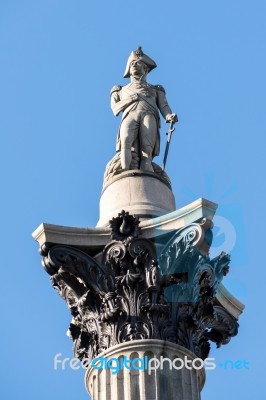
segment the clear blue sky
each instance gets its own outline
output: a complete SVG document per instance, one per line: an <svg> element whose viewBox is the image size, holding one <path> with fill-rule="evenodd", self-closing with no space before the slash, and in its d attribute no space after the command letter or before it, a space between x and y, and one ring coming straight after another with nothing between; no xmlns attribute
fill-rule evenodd
<svg viewBox="0 0 266 400"><path fill-rule="evenodd" d="M53 357L57 352L71 358L71 342L65 335L71 317L64 303L50 286L49 277L42 269L37 245L31 237L32 231L42 222L71 226L95 226L98 219L98 207L105 165L115 153L115 140L119 119L112 115L109 105L109 92L112 86L127 82L122 78L128 54L140 44L159 66L149 76L149 82L165 85L169 102L180 120L173 139L166 169L172 180L178 208L202 196L219 204L218 215L228 219L232 226L214 239L217 246L231 247L226 237L233 226L236 233L236 242L232 249L231 272L223 282L247 307L240 320L240 334L219 351L212 347L211 355L219 361L245 359L250 362L250 370L209 370L201 400L266 398L263 360L265 353L265 238L265 132L266 122L265 105L266 95L265 74L266 4L264 0L182 1L136 0L132 2L75 0L1 0L0 5L0 70L1 194L1 290L2 298L1 321L1 399L88 399L83 383L83 372L53 370ZM162 140L167 127L163 123ZM161 163L162 155L156 162Z"/></svg>

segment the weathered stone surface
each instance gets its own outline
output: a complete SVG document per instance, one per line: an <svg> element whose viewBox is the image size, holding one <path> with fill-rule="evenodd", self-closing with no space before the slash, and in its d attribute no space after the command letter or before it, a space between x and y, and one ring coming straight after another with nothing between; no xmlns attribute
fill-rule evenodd
<svg viewBox="0 0 266 400"><path fill-rule="evenodd" d="M123 172L115 177L103 190L100 201L100 219L97 226L106 226L111 218L115 217L122 209L126 209L127 211L139 216L142 219L149 219L166 214L175 210L175 200L170 185L163 179L153 173L139 171L138 170Z"/></svg>

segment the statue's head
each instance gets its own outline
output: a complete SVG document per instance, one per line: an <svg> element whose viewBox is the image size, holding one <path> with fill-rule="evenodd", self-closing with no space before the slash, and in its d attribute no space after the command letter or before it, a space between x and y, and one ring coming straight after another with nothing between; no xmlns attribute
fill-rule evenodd
<svg viewBox="0 0 266 400"><path fill-rule="evenodd" d="M157 67L156 63L149 57L143 53L141 47L138 47L138 49L132 52L129 57L127 63L127 64L124 75L125 79L127 77L133 76L137 72L141 71L145 74L149 73L151 70Z"/></svg>

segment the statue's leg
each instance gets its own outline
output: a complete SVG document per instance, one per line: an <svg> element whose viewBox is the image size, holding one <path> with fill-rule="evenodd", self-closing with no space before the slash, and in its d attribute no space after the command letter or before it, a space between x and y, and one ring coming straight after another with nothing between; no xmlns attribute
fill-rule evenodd
<svg viewBox="0 0 266 400"><path fill-rule="evenodd" d="M152 156L156 141L157 133L157 120L153 114L145 114L142 119L140 127L140 141L141 153L140 151L141 158L140 169L154 172L152 165Z"/></svg>
<svg viewBox="0 0 266 400"><path fill-rule="evenodd" d="M136 113L132 112L122 121L120 128L121 153L121 163L122 169L127 170L131 167L130 166L132 159L131 147L136 138L138 133L139 127L138 117Z"/></svg>

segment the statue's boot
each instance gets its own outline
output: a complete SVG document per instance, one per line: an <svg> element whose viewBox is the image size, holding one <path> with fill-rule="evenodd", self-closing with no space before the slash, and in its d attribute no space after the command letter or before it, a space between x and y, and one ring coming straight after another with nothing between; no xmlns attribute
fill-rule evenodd
<svg viewBox="0 0 266 400"><path fill-rule="evenodd" d="M154 170L152 166L152 159L150 158L143 158L141 161L140 166L140 170L148 171L153 172L154 172Z"/></svg>

